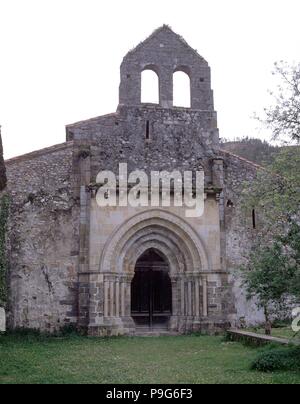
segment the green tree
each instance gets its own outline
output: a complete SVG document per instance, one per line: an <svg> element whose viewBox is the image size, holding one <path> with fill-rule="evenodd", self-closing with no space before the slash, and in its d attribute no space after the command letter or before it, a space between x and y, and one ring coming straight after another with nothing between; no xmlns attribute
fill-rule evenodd
<svg viewBox="0 0 300 404"><path fill-rule="evenodd" d="M290 65L282 61L275 64L275 69L273 73L279 81L279 83L276 90L270 93L274 98L274 104L268 108L265 109L265 116L259 119L269 127L272 131L274 139L284 138L293 141L300 142L300 64Z"/></svg>
<svg viewBox="0 0 300 404"><path fill-rule="evenodd" d="M288 297L300 298L300 231L299 220L300 198L300 156L298 148L286 148L277 155L273 163L266 170L262 170L254 181L246 185L243 195L244 209L249 210L255 208L258 213L259 223L256 243L249 258L249 263L243 269L243 275L248 297L257 297L258 307L263 307L266 318L266 334L271 332L271 310L280 311L288 301Z"/></svg>
<svg viewBox="0 0 300 404"><path fill-rule="evenodd" d="M300 148L295 146L283 148L275 157L273 162L265 169L261 169L255 180L250 183L245 184L243 195L243 206L248 211L253 208L257 211L259 219L259 230L257 234L257 242L249 258L249 262L243 269L244 282L249 298L256 297L258 305L264 309L266 318L266 334L271 332L271 317L272 311L276 311L285 306L290 299L300 299L300 164ZM264 121L273 132L274 140L282 136L292 141L300 142L300 65L290 67L283 63L275 64L275 74L281 79L275 96L275 106L265 109L266 117Z"/></svg>
<svg viewBox="0 0 300 404"><path fill-rule="evenodd" d="M299 217L300 209L300 151L298 147L293 147L289 148L284 148L274 159L273 163L266 168L259 171L255 180L250 183L246 183L244 188L242 204L245 210L254 209L258 212L261 225L259 236L263 239L270 240L275 236L279 236L285 234L291 224Z"/></svg>
<svg viewBox="0 0 300 404"><path fill-rule="evenodd" d="M235 154L255 163L261 165L265 166L271 164L275 155L280 151L280 147L271 145L266 141L260 139L254 138L245 137L243 138L239 138L232 140L221 139L221 147L225 150Z"/></svg>
<svg viewBox="0 0 300 404"><path fill-rule="evenodd" d="M285 236L276 238L272 245L266 246L256 247L251 254L247 265L243 266L243 277L248 299L255 298L259 308L263 308L266 320L266 334L271 334L271 318L289 307L292 302L297 302L300 298L300 226L294 222Z"/></svg>
<svg viewBox="0 0 300 404"><path fill-rule="evenodd" d="M295 296L296 299L300 300L300 225L294 222L290 226L288 231L285 235L278 238L278 239L285 251L285 255L288 259L288 264L291 269L293 273L293 277L290 280L288 291L291 295Z"/></svg>

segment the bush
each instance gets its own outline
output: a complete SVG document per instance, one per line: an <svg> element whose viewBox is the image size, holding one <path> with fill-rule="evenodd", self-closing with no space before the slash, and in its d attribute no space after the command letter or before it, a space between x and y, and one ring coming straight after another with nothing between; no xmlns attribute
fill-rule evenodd
<svg viewBox="0 0 300 404"><path fill-rule="evenodd" d="M79 334L77 328L75 324L67 324L60 328L60 329L56 335L59 337L78 336Z"/></svg>
<svg viewBox="0 0 300 404"><path fill-rule="evenodd" d="M5 334L6 336L29 341L42 341L53 338L65 338L78 336L79 334L77 330L76 325L72 324L66 324L58 330L54 332L41 331L37 329L23 328L16 328L12 330L8 330Z"/></svg>
<svg viewBox="0 0 300 404"><path fill-rule="evenodd" d="M275 320L272 325L273 328L275 329L279 329L283 328L290 327L291 324L293 320L290 318L291 319L279 320Z"/></svg>
<svg viewBox="0 0 300 404"><path fill-rule="evenodd" d="M264 372L283 371L300 370L300 346L295 347L290 347L278 349L278 348L270 350L270 349L261 352L251 365L251 369Z"/></svg>

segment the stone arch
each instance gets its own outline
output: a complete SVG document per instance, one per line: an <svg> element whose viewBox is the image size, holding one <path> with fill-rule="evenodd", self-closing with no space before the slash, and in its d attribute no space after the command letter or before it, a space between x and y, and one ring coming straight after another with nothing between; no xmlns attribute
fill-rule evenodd
<svg viewBox="0 0 300 404"><path fill-rule="evenodd" d="M151 103L159 105L160 103L160 73L159 68L155 65L150 65L143 66L141 73L141 103Z"/></svg>
<svg viewBox="0 0 300 404"><path fill-rule="evenodd" d="M141 231L137 232L135 237L130 238L129 242L122 247L123 257L121 252L120 256L119 265L117 266L117 270L120 271L122 270L122 265L126 264L124 270L130 272L130 268L127 267L130 263L129 259L131 256L130 251L137 249L139 247L143 248L149 242L159 243L161 247L165 247L177 258L178 262L177 266L181 273L187 270L187 268L191 268L193 264L192 259L190 252L177 236L170 232L166 232L166 228L155 226L150 226L145 228ZM124 256L124 263L121 261Z"/></svg>
<svg viewBox="0 0 300 404"><path fill-rule="evenodd" d="M178 262L175 270L182 272L198 273L210 270L210 265L208 257L203 244L198 235L190 225L180 217L174 214L158 209L154 209L138 214L131 218L117 229L108 241L104 249L100 262L100 272L111 273L122 273L125 269L128 274L132 273L134 258L135 260L134 252L137 246L142 249L151 243L164 248L169 257L176 252L176 258Z"/></svg>
<svg viewBox="0 0 300 404"><path fill-rule="evenodd" d="M190 79L192 79L192 71L190 67L186 65L179 65L174 69L173 73L180 72L182 72L189 76Z"/></svg>
<svg viewBox="0 0 300 404"><path fill-rule="evenodd" d="M167 258L162 251L161 251L154 246L150 246L150 247L142 252L136 261L137 262L139 261L144 254L148 251L154 251L161 260L166 264L168 264L168 260ZM170 269L168 268L167 268L168 270Z"/></svg>
<svg viewBox="0 0 300 404"><path fill-rule="evenodd" d="M149 63L147 64L142 65L142 67L141 72L149 70L155 72L159 78L160 76L160 69L158 65Z"/></svg>
<svg viewBox="0 0 300 404"><path fill-rule="evenodd" d="M192 104L192 82L191 69L187 66L179 66L174 69L173 76L173 103L174 107L178 107L191 108Z"/></svg>
<svg viewBox="0 0 300 404"><path fill-rule="evenodd" d="M125 267L129 273L133 274L136 264L138 260L147 250L152 249L160 252L165 258L168 263L170 270L170 275L179 273L184 271L184 267L183 256L180 260L180 251L171 249L171 248L160 240L153 240L149 239L151 240L144 241L133 250L135 251L130 252L128 257L125 258Z"/></svg>

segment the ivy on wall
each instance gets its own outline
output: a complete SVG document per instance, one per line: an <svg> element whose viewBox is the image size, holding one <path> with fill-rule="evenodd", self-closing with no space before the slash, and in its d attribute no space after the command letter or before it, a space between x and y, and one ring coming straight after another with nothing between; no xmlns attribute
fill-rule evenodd
<svg viewBox="0 0 300 404"><path fill-rule="evenodd" d="M7 226L9 210L9 196L6 194L0 198L0 306L5 307L7 302L7 268L6 247L6 240Z"/></svg>

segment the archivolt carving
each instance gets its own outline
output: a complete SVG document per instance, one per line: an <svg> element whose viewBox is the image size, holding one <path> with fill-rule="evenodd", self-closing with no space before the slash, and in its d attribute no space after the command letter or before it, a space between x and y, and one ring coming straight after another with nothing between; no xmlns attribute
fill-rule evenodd
<svg viewBox="0 0 300 404"><path fill-rule="evenodd" d="M111 273L134 272L135 264L141 254L150 248L154 248L162 252L170 264L171 272L177 273L182 272L199 272L203 270L209 270L210 266L204 246L199 237L189 224L181 218L175 215L160 209L154 209L138 214L127 221L116 231L108 241L102 255L100 263L100 271Z"/></svg>
<svg viewBox="0 0 300 404"><path fill-rule="evenodd" d="M140 239L137 245L125 255L124 259L119 259L119 265L124 265L124 270L127 272L133 273L136 265L137 260L148 250L152 248L161 252L167 261L169 265L170 271L174 273L184 272L186 268L185 266L184 257L178 248L175 244L169 243L167 239L157 234L152 234L147 237ZM120 267L116 268L119 270Z"/></svg>

